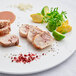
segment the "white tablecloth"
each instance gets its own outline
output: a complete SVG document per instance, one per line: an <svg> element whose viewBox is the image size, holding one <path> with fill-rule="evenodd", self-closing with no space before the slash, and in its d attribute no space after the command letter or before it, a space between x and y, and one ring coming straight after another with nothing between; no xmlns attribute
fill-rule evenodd
<svg viewBox="0 0 76 76"><path fill-rule="evenodd" d="M4 74L0 74L0 76L76 76L76 53L74 53L70 58L61 64L53 68L43 72L29 75L12 75Z"/></svg>

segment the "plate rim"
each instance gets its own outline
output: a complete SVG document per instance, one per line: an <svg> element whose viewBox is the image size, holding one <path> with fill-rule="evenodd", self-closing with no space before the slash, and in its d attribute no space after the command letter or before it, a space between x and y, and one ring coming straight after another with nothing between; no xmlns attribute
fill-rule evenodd
<svg viewBox="0 0 76 76"><path fill-rule="evenodd" d="M30 74L34 74L44 72L48 70L52 70L51 69L56 67L57 66L58 66L63 63L65 62L72 57L76 50L76 48L69 56L59 63L55 65L54 65L51 67L45 68L45 69L32 72L26 72L28 73L21 72L23 73L19 72L21 73L17 72L16 73L12 72L0 71L1 74L9 74L12 75L10 74L15 75L21 75L25 74L29 75Z"/></svg>

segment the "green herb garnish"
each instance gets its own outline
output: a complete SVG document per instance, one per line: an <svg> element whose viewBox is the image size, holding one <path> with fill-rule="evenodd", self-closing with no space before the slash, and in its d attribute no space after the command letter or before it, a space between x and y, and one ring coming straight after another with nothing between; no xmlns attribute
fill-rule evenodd
<svg viewBox="0 0 76 76"><path fill-rule="evenodd" d="M60 13L59 14L58 8L54 8L54 10L52 7L50 12L51 13L49 13L45 16L43 20L44 22L48 22L47 26L46 27L48 30L52 32L53 31L59 26L61 26L63 21L66 21L64 20L68 17L66 17L66 13L67 12L63 11Z"/></svg>

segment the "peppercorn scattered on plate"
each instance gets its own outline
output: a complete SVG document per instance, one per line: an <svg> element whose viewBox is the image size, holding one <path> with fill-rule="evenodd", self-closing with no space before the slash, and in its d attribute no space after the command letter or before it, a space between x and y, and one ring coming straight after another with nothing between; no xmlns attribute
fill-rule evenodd
<svg viewBox="0 0 76 76"><path fill-rule="evenodd" d="M14 13L16 17L15 21L9 26L11 30L10 29L10 33L8 33L9 34L2 37L0 36L0 73L15 74L30 74L34 73L41 72L54 67L65 61L67 59L75 52L76 48L76 42L75 44L76 37L76 33L75 35L76 29L75 21L76 15L74 12L76 12L75 5L76 7L76 1L73 2L72 0L69 2L65 0L61 1L62 0L1 0L0 3L0 11L10 11ZM49 29L48 28L51 26L47 25L47 20L46 15L50 12L48 7L53 8L51 7L58 7L60 12L63 10L67 11L67 14L68 20L65 20L62 24L62 25L56 28L55 29L54 31ZM12 47L6 47L2 47L1 45L5 45L8 44L7 46L9 46L11 44ZM2 24L2 26L0 25L1 28L0 29L4 27ZM58 8L54 9L56 10ZM51 17L49 16L48 16L49 18ZM51 24L51 23L52 22L48 23ZM59 24L60 23L56 24L59 25ZM5 32L6 35L7 32ZM12 46L14 45L16 45L16 46ZM42 20L44 19L45 21ZM73 7L72 5L73 3ZM47 26L47 28L45 27ZM30 32L29 30L30 28ZM14 40L15 38L15 42ZM10 18L11 20L11 17ZM50 32L51 31L53 32ZM67 34L64 34L65 33Z"/></svg>

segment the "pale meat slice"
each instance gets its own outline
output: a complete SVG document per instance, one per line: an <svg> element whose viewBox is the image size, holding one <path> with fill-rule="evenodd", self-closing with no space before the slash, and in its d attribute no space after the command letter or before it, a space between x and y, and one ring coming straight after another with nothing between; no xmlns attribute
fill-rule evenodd
<svg viewBox="0 0 76 76"><path fill-rule="evenodd" d="M52 45L52 44L54 40L52 36L51 36L49 32L43 32L40 34L36 35L33 39L33 44L36 48L41 49L43 49L51 45Z"/></svg>
<svg viewBox="0 0 76 76"><path fill-rule="evenodd" d="M19 44L19 38L15 35L7 34L9 35L7 35L0 37L0 45L5 46L3 47L15 46Z"/></svg>
<svg viewBox="0 0 76 76"><path fill-rule="evenodd" d="M0 29L5 27L6 26L10 26L10 20L0 20Z"/></svg>
<svg viewBox="0 0 76 76"><path fill-rule="evenodd" d="M37 27L33 26L34 27L29 29L31 30L28 31L27 39L31 42L33 41L34 36L36 36L36 35L41 33L43 31Z"/></svg>
<svg viewBox="0 0 76 76"><path fill-rule="evenodd" d="M30 28L30 27L34 27L32 25L24 24L23 23L19 29L19 32L20 36L24 38L27 37L28 32Z"/></svg>
<svg viewBox="0 0 76 76"><path fill-rule="evenodd" d="M0 36L2 36L8 34L11 30L10 26L5 26L5 27L0 29Z"/></svg>

